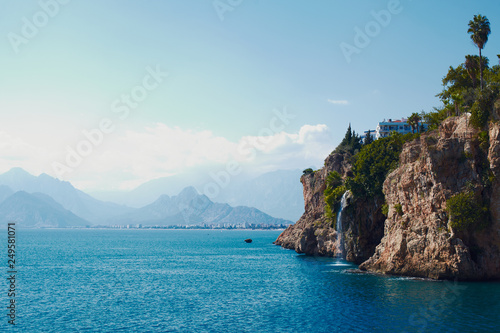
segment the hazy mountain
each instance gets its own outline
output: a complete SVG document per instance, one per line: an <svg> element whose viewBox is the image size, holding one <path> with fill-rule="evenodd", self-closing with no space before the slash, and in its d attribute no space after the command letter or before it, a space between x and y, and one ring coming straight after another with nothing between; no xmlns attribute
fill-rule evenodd
<svg viewBox="0 0 500 333"><path fill-rule="evenodd" d="M228 223L233 224L243 224L241 223L258 224L262 223L269 224L289 224L292 222L282 219L274 218L264 213L257 209L248 207L232 207L228 204L214 203L207 196L198 194L194 187L186 187L179 195L175 196L162 195L153 203L114 220L118 224L170 225L220 224Z"/></svg>
<svg viewBox="0 0 500 333"><path fill-rule="evenodd" d="M105 223L109 218L127 213L134 209L113 203L105 202L100 201L81 191L73 187L69 182L61 181L44 174L37 177L32 175L20 168L14 168L0 176L0 185L6 185L15 192L20 191L24 191L30 193L43 193L51 197L65 208L80 217L92 223Z"/></svg>
<svg viewBox="0 0 500 333"><path fill-rule="evenodd" d="M89 222L77 216L68 210L64 209L60 204L53 200L50 196L40 193L36 193L30 194L23 191L18 191L4 200L0 205L0 222L3 226L8 222L15 221L17 225L25 227L57 227L80 226L84 226L89 224Z"/></svg>
<svg viewBox="0 0 500 333"><path fill-rule="evenodd" d="M251 180L239 178L232 179L227 186L223 187L214 202L204 195L199 195L195 188L189 187L181 191L179 195L167 195L187 180L178 176L154 180L144 184L128 194L130 198L151 199L150 204L138 209L98 200L72 186L69 182L61 181L44 174L36 177L19 168L15 168L0 176L0 202L9 198L14 192L23 191L30 193L44 193L67 210L91 224L127 224L131 223L154 224L184 224L251 223L282 224L290 221L275 218L267 213L271 212L277 217L290 216L291 221L296 221L303 208L302 190L295 171L282 171L266 174ZM201 183L198 187L202 188L207 182L193 176L192 181ZM244 207L242 206L256 206L257 208ZM156 196L157 192L164 194ZM224 203L226 199L230 204ZM193 202L201 204L196 206ZM262 211L259 207L267 211Z"/></svg>
<svg viewBox="0 0 500 333"><path fill-rule="evenodd" d="M218 195L211 199L215 202L227 203L233 206L245 206L254 207L269 215L293 221L297 221L304 211L304 202L300 180L303 171L297 170L280 170L261 175L257 177L251 177L240 175L232 177L227 185L221 186L217 185ZM92 194L97 198L138 208L152 203L163 195L173 196L187 186L193 186L203 193L205 186L210 183L216 184L216 182L210 172L200 172L155 179L145 183L130 192L97 192Z"/></svg>
<svg viewBox="0 0 500 333"><path fill-rule="evenodd" d="M98 199L108 201L136 208L140 208L150 204L157 200L160 196L165 195L173 196L178 194L185 188L189 186L202 189L204 184L210 180L207 172L198 170L198 172L188 172L183 174L153 179L144 183L132 190L128 191L104 191L92 192L89 194Z"/></svg>
<svg viewBox="0 0 500 333"><path fill-rule="evenodd" d="M273 172L267 173L253 179L246 181L237 187L231 186L224 190L213 200L219 202L224 202L234 206L240 205L254 207L270 215L294 221L298 220L304 212L304 207L303 188L300 179L303 171L297 170L281 170Z"/></svg>
<svg viewBox="0 0 500 333"><path fill-rule="evenodd" d="M0 203L1 203L7 198L13 194L14 194L14 191L9 187L5 185L0 185Z"/></svg>

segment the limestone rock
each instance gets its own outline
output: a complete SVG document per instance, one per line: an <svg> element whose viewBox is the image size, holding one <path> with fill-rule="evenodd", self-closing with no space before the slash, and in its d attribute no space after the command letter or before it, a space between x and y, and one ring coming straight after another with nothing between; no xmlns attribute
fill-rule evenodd
<svg viewBox="0 0 500 333"><path fill-rule="evenodd" d="M332 222L325 217L325 203L323 193L326 186L325 182L328 174L334 170L344 177L351 175L350 155L345 153L333 153L326 158L324 167L311 174L303 175L301 179L305 204L305 212L299 221L285 230L274 243L283 247L294 250L299 253L304 253L310 255L338 257L342 255L345 259L359 264L371 256L382 238L384 217L381 213L382 202L375 202L371 200L351 202L349 196L342 217L344 247L343 256L340 250L341 245L339 242L340 236L334 227Z"/></svg>
<svg viewBox="0 0 500 333"><path fill-rule="evenodd" d="M384 235L373 256L360 265L360 269L389 274L441 279L480 280L500 278L500 187L498 175L500 174L500 129L498 124L489 125L489 148L486 154L480 144L477 131L468 126L468 115L460 117L448 118L437 131L423 134L420 138L404 145L400 158L400 166L388 175L384 183L384 191L389 210L388 216L384 228ZM487 228L454 233L450 225L446 210L446 199L465 190L472 191L475 195L490 203L491 218L492 222ZM485 177L488 167L485 163L485 159L495 179L488 185ZM401 204L403 214L399 215L394 206Z"/></svg>

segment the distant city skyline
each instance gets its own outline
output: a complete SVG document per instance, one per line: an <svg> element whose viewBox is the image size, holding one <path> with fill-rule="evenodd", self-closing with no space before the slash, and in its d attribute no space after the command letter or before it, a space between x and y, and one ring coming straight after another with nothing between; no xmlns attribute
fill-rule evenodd
<svg viewBox="0 0 500 333"><path fill-rule="evenodd" d="M44 173L69 181L78 188L91 191L131 189L149 180L185 172L227 172L235 177L245 174L259 174L275 170L321 167L325 158L340 142L349 123L357 133L373 128L385 118L400 119L414 112L429 111L441 102L434 96L441 91L441 80L451 66L457 66L465 60L465 55L479 53L467 33L469 20L476 14L488 16L492 32L483 52L492 65L497 64L500 51L500 5L494 1L445 1L439 2L402 0L368 1L247 1L105 1L33 0L18 2L1 0L5 14L0 21L2 79L0 83L0 174L18 166L34 174Z"/></svg>

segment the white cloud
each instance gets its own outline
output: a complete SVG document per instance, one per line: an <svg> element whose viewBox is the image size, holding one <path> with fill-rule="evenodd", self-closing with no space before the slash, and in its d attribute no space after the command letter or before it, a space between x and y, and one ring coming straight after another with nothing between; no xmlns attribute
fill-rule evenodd
<svg viewBox="0 0 500 333"><path fill-rule="evenodd" d="M83 189L92 190L112 190L133 188L151 179L168 176L190 170L205 170L204 168L220 168L230 161L237 161L244 171L250 173L258 173L280 169L304 168L313 165L322 165L323 161L332 149L330 131L326 125L303 125L297 133L280 132L269 136L245 136L236 142L217 135L210 131L195 131L158 123L145 128L134 130L117 131L104 135L101 145L93 146L92 152L82 158L82 162L70 172L65 173L62 178ZM57 177L52 167L54 161L66 165L67 147L74 149L86 138L78 131L69 136L61 135L57 140L47 138L46 133L62 133L55 128L24 132L0 132L0 172L4 172L12 167L19 166L34 174L44 172Z"/></svg>
<svg viewBox="0 0 500 333"><path fill-rule="evenodd" d="M328 102L332 104L339 105L347 105L350 103L346 100L337 100L327 99Z"/></svg>

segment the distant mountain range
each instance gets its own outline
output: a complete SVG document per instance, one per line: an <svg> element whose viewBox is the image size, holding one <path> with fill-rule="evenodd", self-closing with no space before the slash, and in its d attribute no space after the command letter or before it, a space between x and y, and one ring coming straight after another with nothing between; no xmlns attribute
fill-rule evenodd
<svg viewBox="0 0 500 333"><path fill-rule="evenodd" d="M36 193L30 194L23 191L18 191L3 201L0 205L0 223L5 224L10 221L14 221L22 227L58 227L81 226L89 224L89 222L77 216L68 210L64 209L60 204L53 200L50 196L40 193Z"/></svg>
<svg viewBox="0 0 500 333"><path fill-rule="evenodd" d="M37 177L32 175L20 168L14 168L0 176L0 185L8 186L13 192L22 191L30 193L43 193L51 197L65 208L81 218L98 224L105 223L109 218L130 212L134 209L113 203L100 201L81 191L73 187L69 182L61 181L44 174Z"/></svg>
<svg viewBox="0 0 500 333"><path fill-rule="evenodd" d="M273 217L255 208L241 206L233 207L225 203L214 203L207 197L198 193L194 187L187 187L176 196L162 195L154 202L140 208L134 208L114 203L101 201L73 187L69 182L61 181L44 174L37 177L32 175L20 168L14 168L0 176L0 223L5 223L12 220L17 221L24 227L63 227L93 225L97 224L106 225L115 224L176 225L223 224L227 223L234 224L289 224L293 222L287 220Z"/></svg>
<svg viewBox="0 0 500 333"><path fill-rule="evenodd" d="M124 224L166 225L221 224L219 225L229 224L289 224L292 222L282 219L274 218L266 214L255 208L247 207L243 206L233 207L227 204L217 203L212 202L207 196L198 194L197 190L193 187L186 187L179 195L171 197L167 195L163 195L151 204L137 210L133 212L119 217L115 219L115 223Z"/></svg>
<svg viewBox="0 0 500 333"><path fill-rule="evenodd" d="M227 185L218 187L219 191L218 195L210 198L213 202L226 203L232 206L245 206L254 207L269 215L293 221L297 221L304 212L304 202L300 178L302 170L279 170L251 178L240 176L233 178ZM205 185L211 182L216 182L208 174L199 172L155 179L145 183L130 192L96 192L91 194L99 199L138 208L152 203L162 195L176 195L187 186L195 186L199 193L203 193Z"/></svg>

